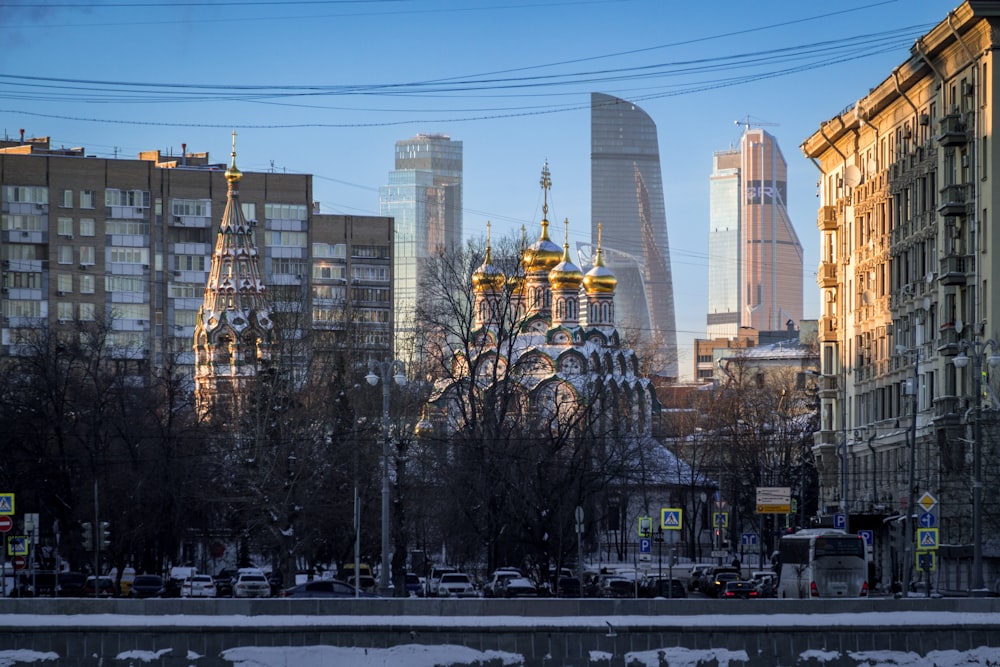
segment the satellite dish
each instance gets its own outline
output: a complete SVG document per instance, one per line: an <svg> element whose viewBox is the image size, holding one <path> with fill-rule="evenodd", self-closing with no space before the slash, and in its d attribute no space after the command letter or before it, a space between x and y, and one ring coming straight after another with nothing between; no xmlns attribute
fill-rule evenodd
<svg viewBox="0 0 1000 667"><path fill-rule="evenodd" d="M861 173L857 166L852 165L845 168L844 179L844 183L849 187L855 187L861 183Z"/></svg>

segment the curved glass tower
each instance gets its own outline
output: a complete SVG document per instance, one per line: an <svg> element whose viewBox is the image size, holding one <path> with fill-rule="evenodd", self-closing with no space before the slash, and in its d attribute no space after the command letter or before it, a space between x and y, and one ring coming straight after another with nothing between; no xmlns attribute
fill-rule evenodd
<svg viewBox="0 0 1000 667"><path fill-rule="evenodd" d="M678 367L674 302L656 124L643 110L631 102L600 93L591 93L591 192L592 238L596 242L599 224L603 224L603 241L607 266L620 279L616 296L617 320L622 327L638 329L644 340L655 345L658 352L653 367L654 374L672 378L678 378Z"/></svg>

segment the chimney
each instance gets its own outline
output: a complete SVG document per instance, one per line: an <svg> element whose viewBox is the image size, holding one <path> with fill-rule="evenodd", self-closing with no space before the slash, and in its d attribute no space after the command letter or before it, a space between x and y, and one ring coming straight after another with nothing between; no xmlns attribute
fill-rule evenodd
<svg viewBox="0 0 1000 667"><path fill-rule="evenodd" d="M20 143L23 144L24 142L24 137L25 131L22 127L20 130Z"/></svg>
<svg viewBox="0 0 1000 667"><path fill-rule="evenodd" d="M186 143L182 143L182 160L181 162L182 166L186 166Z"/></svg>

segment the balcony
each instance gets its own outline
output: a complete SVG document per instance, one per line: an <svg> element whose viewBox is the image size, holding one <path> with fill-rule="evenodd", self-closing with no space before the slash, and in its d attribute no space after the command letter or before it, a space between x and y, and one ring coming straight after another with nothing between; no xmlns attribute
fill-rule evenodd
<svg viewBox="0 0 1000 667"><path fill-rule="evenodd" d="M938 213L945 216L966 216L967 187L963 184L953 184L944 187L940 191L940 202L937 208Z"/></svg>
<svg viewBox="0 0 1000 667"><path fill-rule="evenodd" d="M958 255L949 255L944 257L940 261L940 272L939 281L941 285L964 285L966 282L966 257Z"/></svg>
<svg viewBox="0 0 1000 667"><path fill-rule="evenodd" d="M836 215L836 208L832 206L822 206L819 210L817 225L821 231L834 231L838 228L838 223Z"/></svg>
<svg viewBox="0 0 1000 667"><path fill-rule="evenodd" d="M939 338L937 342L937 350L940 355L945 356L955 356L958 351L958 346L961 336L956 330L954 322L949 322L940 326L939 334Z"/></svg>
<svg viewBox="0 0 1000 667"><path fill-rule="evenodd" d="M831 262L821 262L818 269L818 283L821 288L835 288L838 286L837 267L835 263Z"/></svg>
<svg viewBox="0 0 1000 667"><path fill-rule="evenodd" d="M936 139L941 146L956 146L966 144L968 140L962 115L958 113L952 113L943 117L940 122L940 132Z"/></svg>
<svg viewBox="0 0 1000 667"><path fill-rule="evenodd" d="M818 330L818 337L821 342L833 342L837 340L838 324L836 317L828 316L824 316L819 319Z"/></svg>

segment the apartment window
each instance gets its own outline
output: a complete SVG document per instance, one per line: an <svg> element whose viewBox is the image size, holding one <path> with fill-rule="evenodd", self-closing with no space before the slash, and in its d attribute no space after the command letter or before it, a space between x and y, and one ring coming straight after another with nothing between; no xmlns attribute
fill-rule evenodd
<svg viewBox="0 0 1000 667"><path fill-rule="evenodd" d="M67 236L71 237L73 234L73 219L70 217L59 217L57 220L57 231L60 236Z"/></svg>
<svg viewBox="0 0 1000 667"><path fill-rule="evenodd" d="M382 245L357 245L352 247L352 256L360 258L388 259L389 255L388 246Z"/></svg>
<svg viewBox="0 0 1000 667"><path fill-rule="evenodd" d="M4 186L4 200L7 202L32 203L44 205L48 205L48 188L44 186Z"/></svg>
<svg viewBox="0 0 1000 667"><path fill-rule="evenodd" d="M171 283L169 287L169 298L198 298L204 296L204 285L198 285L187 283Z"/></svg>
<svg viewBox="0 0 1000 667"><path fill-rule="evenodd" d="M62 208L73 208L73 191L69 189L63 189L60 194L60 201L59 206Z"/></svg>
<svg viewBox="0 0 1000 667"><path fill-rule="evenodd" d="M42 216L33 214L4 214L0 220L0 227L5 231L42 231Z"/></svg>
<svg viewBox="0 0 1000 667"><path fill-rule="evenodd" d="M96 255L94 246L83 246L79 248L80 256L80 265L94 265Z"/></svg>
<svg viewBox="0 0 1000 667"><path fill-rule="evenodd" d="M149 233L149 224L143 221L123 220L110 220L106 222L105 229L105 234L132 235L144 235Z"/></svg>
<svg viewBox="0 0 1000 667"><path fill-rule="evenodd" d="M80 276L79 281L79 291L83 294L94 294L96 282L94 275L85 274Z"/></svg>
<svg viewBox="0 0 1000 667"><path fill-rule="evenodd" d="M95 209L95 192L91 190L82 190L80 193L80 208L85 209Z"/></svg>
<svg viewBox="0 0 1000 667"><path fill-rule="evenodd" d="M174 255L173 270L184 271L205 271L205 256L201 255Z"/></svg>
<svg viewBox="0 0 1000 667"><path fill-rule="evenodd" d="M3 287L10 288L41 289L41 284L42 274L37 272L28 272L8 271L3 273Z"/></svg>
<svg viewBox="0 0 1000 667"><path fill-rule="evenodd" d="M342 285L315 285L312 287L313 297L317 299L342 301L346 300L346 287Z"/></svg>
<svg viewBox="0 0 1000 667"><path fill-rule="evenodd" d="M384 266L373 266L361 265L352 267L352 280L359 281L371 281L388 282L389 278L389 268Z"/></svg>
<svg viewBox="0 0 1000 667"><path fill-rule="evenodd" d="M245 219L249 221L257 221L256 208L256 204L252 202L241 202L241 210Z"/></svg>
<svg viewBox="0 0 1000 667"><path fill-rule="evenodd" d="M265 217L270 220L278 219L283 220L297 220L301 221L308 219L308 213L306 205L300 204L283 204L265 203Z"/></svg>
<svg viewBox="0 0 1000 667"><path fill-rule="evenodd" d="M107 189L105 192L105 206L120 206L142 208L149 208L150 204L150 194L144 191L134 190Z"/></svg>
<svg viewBox="0 0 1000 667"><path fill-rule="evenodd" d="M148 304L116 304L114 307L114 312L113 314L116 319L141 320L149 320L149 308Z"/></svg>
<svg viewBox="0 0 1000 667"><path fill-rule="evenodd" d="M340 265L314 265L312 271L313 279L333 279L346 280L346 266ZM277 268L274 273L278 273Z"/></svg>
<svg viewBox="0 0 1000 667"><path fill-rule="evenodd" d="M72 246L64 245L57 246L57 262L60 264L72 264L74 263Z"/></svg>
<svg viewBox="0 0 1000 667"><path fill-rule="evenodd" d="M96 309L95 304L91 303L79 303L79 319L83 321L94 321Z"/></svg>
<svg viewBox="0 0 1000 667"><path fill-rule="evenodd" d="M57 290L61 293L68 293L72 292L72 287L73 283L72 278L72 274L64 273L59 273L57 276Z"/></svg>
<svg viewBox="0 0 1000 667"><path fill-rule="evenodd" d="M272 274L283 274L301 276L306 275L306 266L304 261L300 259L286 258L271 258Z"/></svg>
<svg viewBox="0 0 1000 667"><path fill-rule="evenodd" d="M41 311L42 301L38 300L6 300L2 302L2 314L7 317L36 318L41 317Z"/></svg>
<svg viewBox="0 0 1000 667"><path fill-rule="evenodd" d="M111 247L108 252L110 263L117 263L132 264L149 265L149 252L148 248L121 247Z"/></svg>
<svg viewBox="0 0 1000 667"><path fill-rule="evenodd" d="M346 244L312 243L312 253L314 258L327 259L346 259Z"/></svg>
<svg viewBox="0 0 1000 667"><path fill-rule="evenodd" d="M265 244L269 246L297 247L302 248L307 247L307 234L304 232L280 231L267 231L265 234Z"/></svg>
<svg viewBox="0 0 1000 667"><path fill-rule="evenodd" d="M96 224L94 219L90 218L81 218L79 222L80 236L92 237L95 236L95 232Z"/></svg>
<svg viewBox="0 0 1000 667"><path fill-rule="evenodd" d="M175 216L183 216L210 217L211 214L210 201L205 200L187 199L177 199L171 201L171 214Z"/></svg>
<svg viewBox="0 0 1000 667"><path fill-rule="evenodd" d="M69 302L57 302L57 319L61 321L71 321L73 318L73 303Z"/></svg>
<svg viewBox="0 0 1000 667"><path fill-rule="evenodd" d="M145 292L147 288L147 283L145 279L139 276L105 275L105 290L108 292L115 292L119 293L128 292Z"/></svg>

